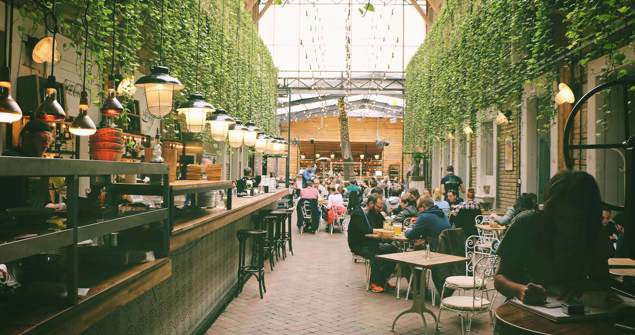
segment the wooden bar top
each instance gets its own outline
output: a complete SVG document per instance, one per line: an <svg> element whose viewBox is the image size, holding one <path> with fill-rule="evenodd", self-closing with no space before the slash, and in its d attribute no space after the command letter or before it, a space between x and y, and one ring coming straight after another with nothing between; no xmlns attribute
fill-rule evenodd
<svg viewBox="0 0 635 335"><path fill-rule="evenodd" d="M173 228L170 249L172 251L176 250L213 232L223 227L266 207L270 206L286 195L288 195L288 189L282 188L270 193L263 194L251 197L245 197L233 198L232 210L219 209L205 210L207 214L194 219L182 222L176 222Z"/></svg>
<svg viewBox="0 0 635 335"><path fill-rule="evenodd" d="M221 189L232 188L232 181L219 181L197 180L178 180L170 182L170 186L173 191L186 191L200 189L208 189L210 188Z"/></svg>
<svg viewBox="0 0 635 335"><path fill-rule="evenodd" d="M610 258L609 257L608 262L609 267L614 268L621 268L619 267L627 268L631 268L631 267L635 268L635 261L634 259L626 258Z"/></svg>

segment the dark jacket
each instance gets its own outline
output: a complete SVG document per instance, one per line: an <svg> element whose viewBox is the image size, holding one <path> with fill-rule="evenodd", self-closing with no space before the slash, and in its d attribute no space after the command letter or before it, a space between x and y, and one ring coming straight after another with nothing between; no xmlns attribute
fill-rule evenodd
<svg viewBox="0 0 635 335"><path fill-rule="evenodd" d="M419 214L415 206L411 205L410 205L405 208L400 209L402 210L396 215L394 222L404 225L409 225L410 223L410 218L415 217Z"/></svg>
<svg viewBox="0 0 635 335"><path fill-rule="evenodd" d="M351 215L347 233L348 235L348 243L350 250L354 253L359 253L360 249L368 245L371 242L365 236L365 234L371 234L373 231L370 225L370 222L367 220L361 207L357 207L352 213Z"/></svg>
<svg viewBox="0 0 635 335"><path fill-rule="evenodd" d="M443 230L451 228L450 224L443 211L436 206L434 206L420 213L414 226L405 232L406 237L410 239L425 238L431 246L431 250L436 250L437 241L439 235Z"/></svg>

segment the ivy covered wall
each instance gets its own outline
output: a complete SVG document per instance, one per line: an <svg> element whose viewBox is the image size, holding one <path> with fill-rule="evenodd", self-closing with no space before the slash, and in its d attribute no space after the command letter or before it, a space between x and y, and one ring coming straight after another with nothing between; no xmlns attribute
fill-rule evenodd
<svg viewBox="0 0 635 335"><path fill-rule="evenodd" d="M552 84L557 78L559 67L572 64L583 66L591 59L608 54L613 63L605 70L606 75L625 75L625 73L613 73L611 69L624 64L625 58L617 49L634 41L633 30L635 0L580 1L576 0L536 0L532 1L510 0L448 0L419 49L408 65L406 72L405 151L412 151L419 147L430 149L432 141L445 139L448 133L470 124L474 129L476 125L476 111L491 108L518 113L523 83L540 77L543 86L538 117L552 117L555 112L552 96Z"/></svg>
<svg viewBox="0 0 635 335"><path fill-rule="evenodd" d="M277 72L270 53L258 35L257 29L240 0L201 0L200 27L198 23L198 0L185 0L175 1L163 0L123 1L119 0L117 6L115 65L117 73L125 77L149 73L151 66L159 63L160 1L164 1L165 19L163 48L164 64L170 67L171 73L186 86L174 99L184 101L191 92L198 91L204 94L209 102L246 121L252 119L264 130L271 134L277 133L275 114L276 102ZM57 0L56 9L59 19L59 31L63 35L71 38L73 46L80 54L83 49L84 37L82 19L86 2L90 3L88 18L91 34L89 38L89 62L98 66L102 78L90 78L104 83L110 70L110 45L112 29L111 14L112 0ZM20 27L27 33L44 22L45 11L43 6L51 7L51 1L28 2L19 8L22 16L29 18L34 22L34 27ZM198 58L198 89L195 84L197 65L197 28L200 28L198 44L200 51ZM98 92L91 92L97 105L99 100ZM240 19L236 14L239 10Z"/></svg>

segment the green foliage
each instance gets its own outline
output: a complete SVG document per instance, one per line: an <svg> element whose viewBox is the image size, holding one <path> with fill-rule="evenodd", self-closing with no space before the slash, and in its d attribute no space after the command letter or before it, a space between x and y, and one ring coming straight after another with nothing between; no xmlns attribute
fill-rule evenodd
<svg viewBox="0 0 635 335"><path fill-rule="evenodd" d="M149 72L152 65L160 63L159 54L160 1L165 1L165 16L163 50L164 64L170 67L171 74L185 84L185 89L175 97L177 104L185 100L189 94L197 91L203 94L214 106L224 108L232 115L244 120L253 119L260 128L271 134L278 134L275 118L277 83L277 71L267 47L260 38L250 16L245 10L240 0L219 0L201 1L200 26L198 22L198 0L169 1L165 0L148 0L144 1L119 1L117 6L115 72L125 76ZM110 70L110 45L112 29L111 14L112 0L90 0L88 19L91 34L89 38L89 62L98 66L102 78L89 78L94 82L105 82ZM57 0L57 10L60 21L60 33L72 39L73 46L79 54L83 52L84 32L81 20L86 0ZM44 11L35 4L26 4L20 8L22 14L37 23L44 21ZM20 28L23 32L33 31L36 25ZM253 45L252 58L247 56L248 45ZM236 16L236 8L240 8L240 26ZM236 29L240 33L240 43L236 43ZM249 90L249 80L254 80L253 91ZM199 41L197 45L197 29L200 27ZM200 51L197 58L197 46ZM198 70L198 86L196 83Z"/></svg>
<svg viewBox="0 0 635 335"><path fill-rule="evenodd" d="M509 0L448 0L425 40L408 65L406 76L405 150L411 150L419 145L429 149L432 140L445 138L448 132L462 128L465 123L476 127L476 111L491 108L519 112L524 83L541 83L539 99L539 118L551 118L555 113L551 85L557 77L559 67L572 63L584 66L590 59L609 54L610 63L604 73L625 75L625 71L612 71L624 63L625 58L617 49L633 41L633 36L621 30L633 24L634 0L581 1L577 0L535 0L531 1Z"/></svg>

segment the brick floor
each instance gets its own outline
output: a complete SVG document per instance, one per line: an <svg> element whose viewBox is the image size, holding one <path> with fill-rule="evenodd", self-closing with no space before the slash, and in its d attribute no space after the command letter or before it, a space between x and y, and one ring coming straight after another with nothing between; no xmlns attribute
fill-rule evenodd
<svg viewBox="0 0 635 335"><path fill-rule="evenodd" d="M300 235L294 230L294 246L295 256L289 256L286 261L278 263L273 272L266 272L267 293L262 301L259 298L257 282L252 278L238 298L234 299L206 334L393 334L390 328L395 315L411 306L411 300L396 299L394 291L377 294L366 291L365 285L364 265L353 261L344 235L337 233L330 235L324 232ZM410 313L399 320L395 330L397 334L425 334L421 317ZM458 316L445 310L441 317L440 334L460 334L461 330ZM475 317L472 326L472 334L493 334L493 328L487 313ZM429 334L433 333L434 321L427 315ZM401 283L404 288L407 284L405 278ZM433 306L435 313L439 310Z"/></svg>

